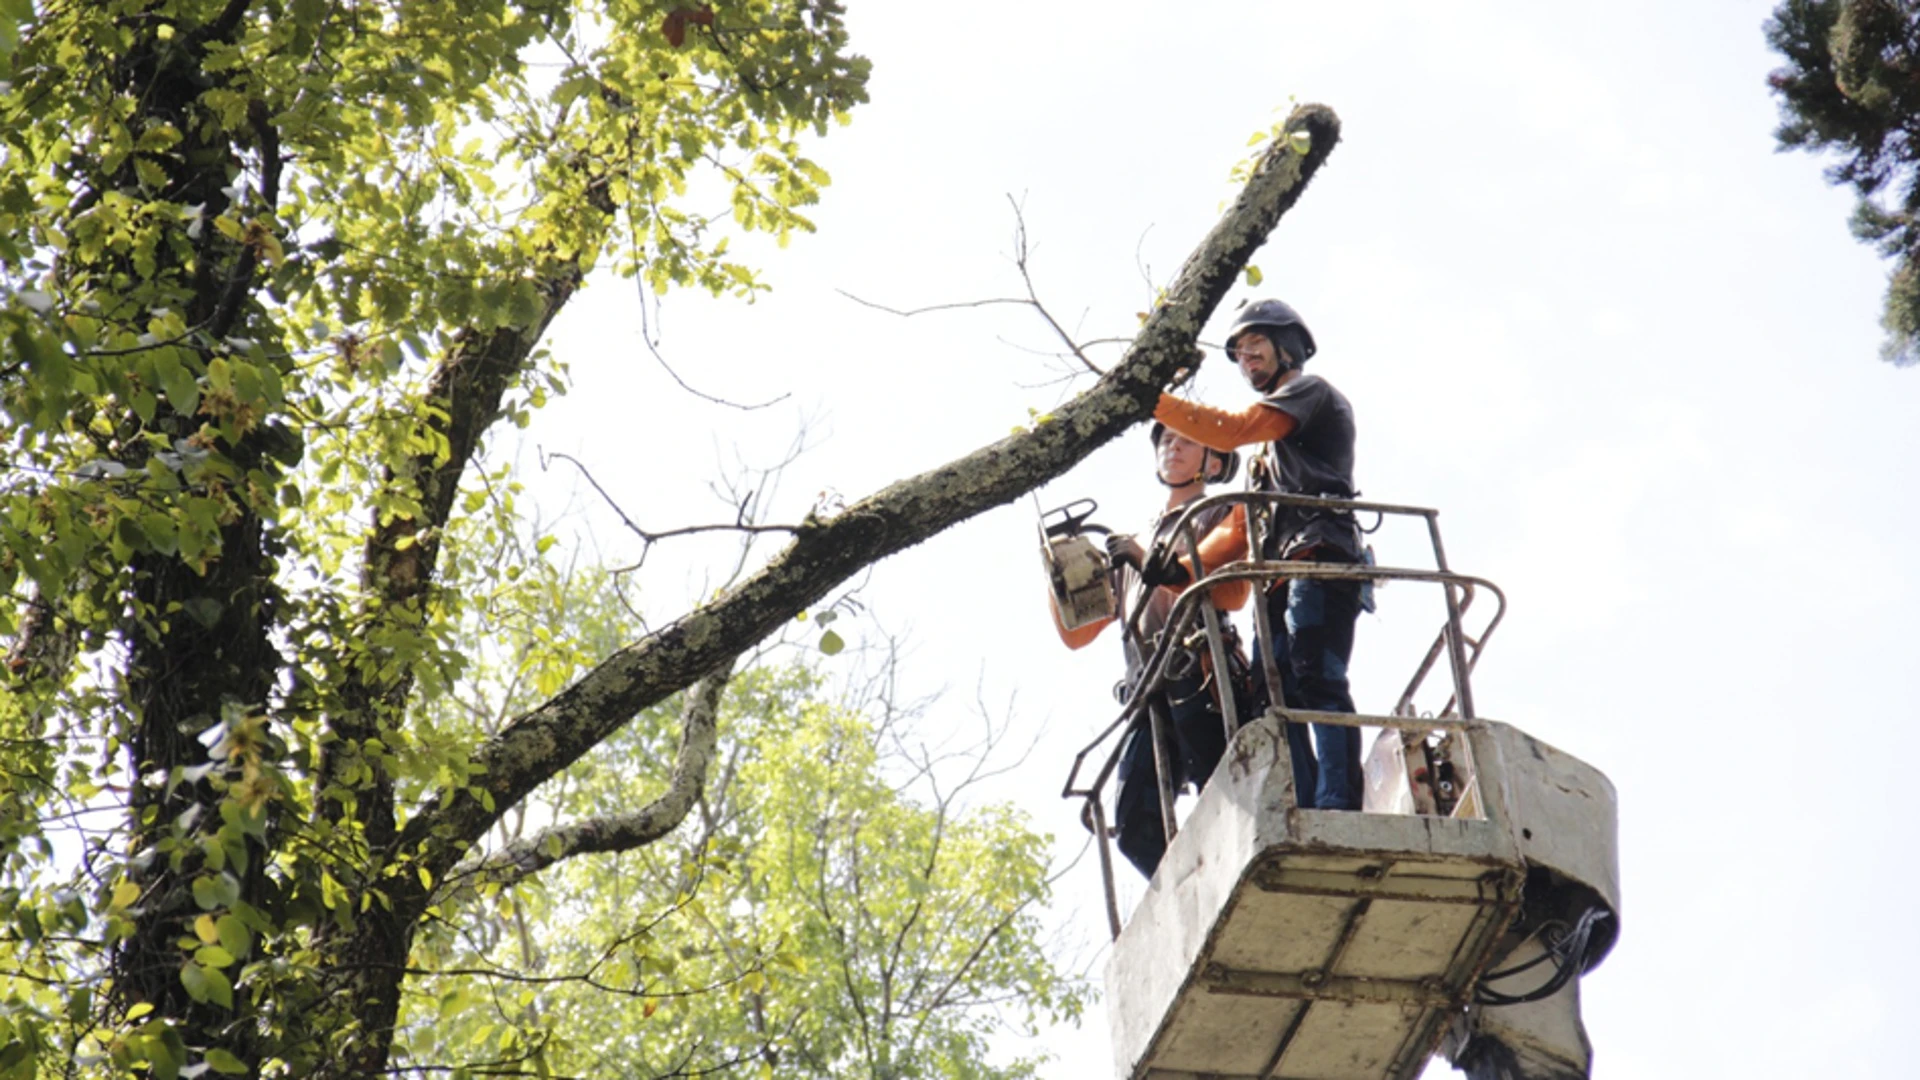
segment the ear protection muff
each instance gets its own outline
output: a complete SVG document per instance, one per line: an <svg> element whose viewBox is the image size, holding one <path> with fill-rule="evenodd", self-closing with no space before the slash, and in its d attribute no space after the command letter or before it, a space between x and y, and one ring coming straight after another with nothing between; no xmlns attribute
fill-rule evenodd
<svg viewBox="0 0 1920 1080"><path fill-rule="evenodd" d="M1241 462L1241 456L1237 450L1223 453L1210 449L1207 453L1209 467L1208 484L1227 484L1232 482L1238 474ZM1217 469L1210 468L1217 462Z"/></svg>

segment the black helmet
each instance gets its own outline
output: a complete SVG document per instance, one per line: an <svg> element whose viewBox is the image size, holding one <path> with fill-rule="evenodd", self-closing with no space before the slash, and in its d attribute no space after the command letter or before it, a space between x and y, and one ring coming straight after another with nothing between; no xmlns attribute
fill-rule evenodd
<svg viewBox="0 0 1920 1080"><path fill-rule="evenodd" d="M1298 355L1292 356L1295 366L1303 364L1315 354L1316 348L1312 335L1299 315L1291 306L1277 299L1262 299L1245 305L1236 314L1234 321L1226 334L1226 344L1230 353L1236 338L1245 330L1271 328L1282 331L1286 328L1293 328L1292 332L1270 333L1266 335L1276 345Z"/></svg>
<svg viewBox="0 0 1920 1080"><path fill-rule="evenodd" d="M1229 484L1237 475L1241 459L1238 450L1222 452L1206 446L1202 469L1205 484ZM1156 452L1163 436L1169 429L1161 422L1155 419L1150 429L1150 441ZM1167 483L1166 478L1161 475L1161 483Z"/></svg>

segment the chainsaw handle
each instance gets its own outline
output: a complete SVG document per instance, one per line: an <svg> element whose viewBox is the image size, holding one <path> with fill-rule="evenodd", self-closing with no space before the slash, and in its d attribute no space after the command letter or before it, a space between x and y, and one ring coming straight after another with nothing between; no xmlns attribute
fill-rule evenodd
<svg viewBox="0 0 1920 1080"><path fill-rule="evenodd" d="M1087 518L1097 511L1097 503L1092 498L1082 498L1042 514L1042 533L1046 538L1067 537L1087 533L1111 534L1111 530L1103 526L1088 523ZM1057 516L1059 520L1049 521Z"/></svg>

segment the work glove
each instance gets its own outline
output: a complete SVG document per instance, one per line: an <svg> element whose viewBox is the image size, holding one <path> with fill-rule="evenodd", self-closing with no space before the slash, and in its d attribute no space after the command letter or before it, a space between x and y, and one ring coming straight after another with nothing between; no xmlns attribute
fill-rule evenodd
<svg viewBox="0 0 1920 1080"><path fill-rule="evenodd" d="M1145 561L1145 552L1133 535L1116 533L1107 535L1105 546L1112 566L1128 565L1139 571Z"/></svg>
<svg viewBox="0 0 1920 1080"><path fill-rule="evenodd" d="M1142 579L1151 586L1161 587L1184 588L1193 580L1184 563L1164 550L1148 561L1141 570Z"/></svg>

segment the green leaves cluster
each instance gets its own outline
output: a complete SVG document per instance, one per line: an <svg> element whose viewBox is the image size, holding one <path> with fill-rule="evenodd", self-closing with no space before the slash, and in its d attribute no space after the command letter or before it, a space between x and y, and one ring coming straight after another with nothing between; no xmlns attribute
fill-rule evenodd
<svg viewBox="0 0 1920 1080"><path fill-rule="evenodd" d="M885 751L887 735L856 710L831 702L827 685L803 667L752 669L728 687L720 760L695 821L667 841L635 852L569 864L543 877L541 889L473 896L483 931L432 936L419 954L424 966L462 973L429 978L412 1004L405 1038L412 1063L480 1066L526 1054L560 1075L644 1075L733 1067L758 1076L1016 1077L1036 1075L1037 1062L990 1063L988 1034L1001 1027L1078 1015L1086 987L1058 971L1047 954L1036 910L1049 897L1047 838L1004 806L967 806L901 788L909 763ZM559 820L575 820L632 808L635 790L657 790L676 735L674 711L656 708L545 792L540 802ZM539 977L533 986L475 975L490 968Z"/></svg>
<svg viewBox="0 0 1920 1080"><path fill-rule="evenodd" d="M0 559L0 639L12 646L0 680L0 945L0 1075L148 1071L157 1076L383 1070L386 1034L369 1010L390 1009L445 833L402 851L394 835L439 799L489 801L472 758L492 727L440 708L478 669L502 662L467 617L477 604L529 602L555 580L544 543L528 543L510 472L485 458L488 432L566 391L571 373L537 346L544 329L596 269L610 269L658 291L687 286L747 296L763 286L727 252L731 237L809 231L805 212L828 178L803 147L865 98L866 61L851 53L838 4L816 0L737 0L668 38L669 0L0 0ZM549 631L509 659L527 697L554 694L588 657L579 635Z"/></svg>
<svg viewBox="0 0 1920 1080"><path fill-rule="evenodd" d="M1308 132L1301 130L1287 131L1287 120L1297 105L1296 98L1289 96L1287 104L1274 110L1280 117L1268 127L1251 134L1246 144L1251 152L1233 166L1228 177L1236 185L1243 184L1251 175L1268 148L1277 141L1284 140L1287 147L1297 155L1304 156L1312 149L1312 141ZM1253 274L1248 284L1258 285L1257 274Z"/></svg>

